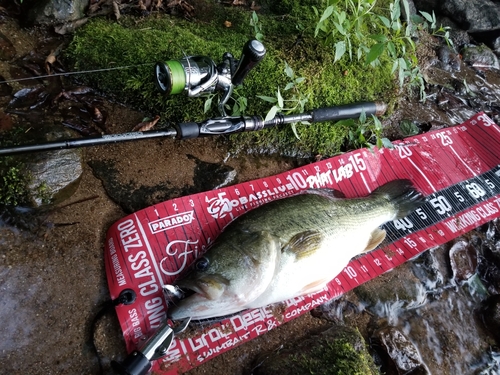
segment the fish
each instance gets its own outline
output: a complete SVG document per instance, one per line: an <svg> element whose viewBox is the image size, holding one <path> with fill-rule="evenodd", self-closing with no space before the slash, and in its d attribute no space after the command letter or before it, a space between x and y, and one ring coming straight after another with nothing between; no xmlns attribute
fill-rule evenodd
<svg viewBox="0 0 500 375"><path fill-rule="evenodd" d="M354 198L340 198L336 191L329 189L313 189L300 194L267 203L244 214L230 223L216 239L211 247L201 256L194 261L186 275L174 281L170 288L182 290L184 297L168 308L168 317L174 321L189 317L194 320L203 320L231 315L247 309L259 308L300 296L320 291L344 269L354 256L376 249L384 240L387 232L379 227L387 222L405 217L425 202L425 197L406 179L397 179L389 182L379 187L366 197Z"/></svg>

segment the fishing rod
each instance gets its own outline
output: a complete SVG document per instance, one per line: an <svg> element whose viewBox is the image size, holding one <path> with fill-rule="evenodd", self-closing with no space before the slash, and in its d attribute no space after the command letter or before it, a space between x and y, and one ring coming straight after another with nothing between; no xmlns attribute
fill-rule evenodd
<svg viewBox="0 0 500 375"><path fill-rule="evenodd" d="M212 118L201 122L190 122L180 123L164 130L141 131L116 134L107 134L98 136L54 141L38 144L13 146L0 148L0 156L12 155L26 153L94 146L130 141L158 138L170 138L180 140L219 135L225 135L243 132L257 131L285 124L304 122L314 123L353 118L358 118L361 114L381 116L386 112L386 104L382 102L361 102L352 104L322 108L305 113L287 115L279 113L272 119L266 121L259 115L251 116L221 117Z"/></svg>

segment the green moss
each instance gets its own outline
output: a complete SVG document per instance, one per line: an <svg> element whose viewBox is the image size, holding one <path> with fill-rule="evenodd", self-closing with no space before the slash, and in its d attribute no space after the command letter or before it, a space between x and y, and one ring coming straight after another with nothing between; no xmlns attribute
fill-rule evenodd
<svg viewBox="0 0 500 375"><path fill-rule="evenodd" d="M160 114L165 121L172 123L198 121L219 115L214 104L208 113L203 113L205 98L188 98L182 94L166 97L158 93L153 83L153 66L155 62L181 58L184 54L209 56L217 63L221 61L224 52L230 52L237 58L245 42L253 37L254 28L250 25L251 12L206 3L205 19L190 22L167 16L153 16L142 19L123 17L118 23L103 19L94 19L77 31L65 55L75 70L105 69L113 67L146 64L129 68L82 75L78 77L83 83L93 86L125 103L153 114ZM334 63L332 48L313 36L316 19L311 5L321 7L321 0L303 2L294 0L287 0L266 8L276 13L259 14L259 21L264 37L267 53L264 59L248 76L242 86L237 89L238 94L247 98L248 104L244 114L265 116L272 105L256 97L261 95L274 97L279 87L285 96L291 93L282 91L288 82L288 78L284 73L285 60L299 77L306 77L301 89L309 99L305 106L305 110L364 101L380 100L390 102L395 101L395 82L391 71L392 63L384 60L378 67L368 67L357 61L342 61ZM237 135L230 139L237 145L292 153L333 155L341 151L349 133L346 128L329 123L306 126L298 125L299 141L288 126L260 132ZM227 27L225 21L229 21L232 27Z"/></svg>
<svg viewBox="0 0 500 375"><path fill-rule="evenodd" d="M273 375L278 374L299 375L307 374L322 375L374 375L380 373L366 347L366 343L357 329L346 326L333 326L325 331L318 334L313 334L295 342L285 343L283 348L276 352L260 355L255 362L257 364L253 373L257 375Z"/></svg>
<svg viewBox="0 0 500 375"><path fill-rule="evenodd" d="M296 374L303 374L326 375L332 374L341 375L365 375L375 373L372 359L366 353L356 351L352 344L346 339L341 338L331 342L326 341L321 345L315 346L313 350L306 354L294 355L292 359Z"/></svg>
<svg viewBox="0 0 500 375"><path fill-rule="evenodd" d="M8 205L13 206L26 204L29 200L28 187L30 180L30 175L26 172L25 165L23 158L9 156L0 157L0 205ZM0 140L0 146L6 147L15 145L21 143L22 133L18 128L7 133L2 133Z"/></svg>

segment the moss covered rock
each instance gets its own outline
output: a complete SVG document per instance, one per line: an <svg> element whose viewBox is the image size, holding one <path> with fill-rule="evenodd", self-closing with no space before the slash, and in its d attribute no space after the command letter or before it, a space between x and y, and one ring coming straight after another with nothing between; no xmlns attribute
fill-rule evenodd
<svg viewBox="0 0 500 375"><path fill-rule="evenodd" d="M258 366L253 371L253 375L279 375L283 374L294 375L312 374L321 375L331 374L342 375L359 375L380 374L366 348L365 341L358 331L350 327L337 325L333 326L318 334L293 343L287 343L283 348L276 352L264 354L257 359Z"/></svg>

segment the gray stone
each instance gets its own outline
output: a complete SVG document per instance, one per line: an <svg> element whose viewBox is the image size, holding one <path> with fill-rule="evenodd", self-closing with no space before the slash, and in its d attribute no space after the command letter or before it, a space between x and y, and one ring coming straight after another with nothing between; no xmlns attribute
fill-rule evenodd
<svg viewBox="0 0 500 375"><path fill-rule="evenodd" d="M81 150L70 149L72 150L60 150L41 153L32 161L28 162L26 166L31 176L31 182L29 186L31 199L34 206L39 207L48 204L56 204L61 202L71 196L78 186L80 178L83 172Z"/></svg>
<svg viewBox="0 0 500 375"><path fill-rule="evenodd" d="M461 28L470 32L474 32L498 29L500 26L500 4L489 0L450 0L446 1L432 0L414 0L415 5L418 10L432 13L433 10L436 14L444 15L448 17L458 24Z"/></svg>
<svg viewBox="0 0 500 375"><path fill-rule="evenodd" d="M388 326L380 329L374 334L374 338L380 345L392 361L398 374L427 374L429 373L422 362L422 360L417 348L401 331L396 328Z"/></svg>
<svg viewBox="0 0 500 375"><path fill-rule="evenodd" d="M29 26L43 24L58 24L71 21L79 20L85 16L85 11L89 5L89 0L25 0L22 5L23 20L26 26Z"/></svg>

